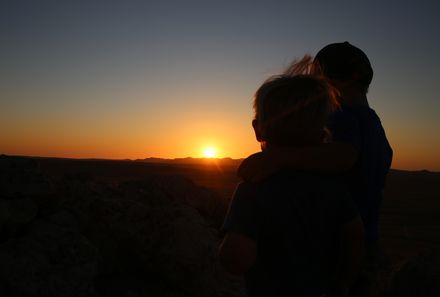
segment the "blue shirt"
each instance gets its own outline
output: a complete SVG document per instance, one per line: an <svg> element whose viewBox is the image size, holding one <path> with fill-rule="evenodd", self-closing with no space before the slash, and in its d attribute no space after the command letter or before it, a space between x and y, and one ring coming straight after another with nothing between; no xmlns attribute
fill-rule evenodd
<svg viewBox="0 0 440 297"><path fill-rule="evenodd" d="M234 194L223 228L224 232L237 232L246 236L256 242L257 250L256 261L251 269L245 276L248 296L280 297L287 296L317 297L326 292L328 276L338 254L339 235L340 227L357 216L356 208L344 185L337 178L328 176L290 171L279 173L257 184L245 182L239 184Z"/></svg>
<svg viewBox="0 0 440 297"><path fill-rule="evenodd" d="M361 216L365 227L365 233L367 242L374 242L378 240L379 234L379 214L382 198L382 194L385 183L385 179L391 165L392 157L392 151L379 118L373 109L361 105L349 106L343 105L341 111L335 112L330 118L328 125L333 135L333 141L351 143L358 151L358 158L354 166L345 176L346 183Z"/></svg>

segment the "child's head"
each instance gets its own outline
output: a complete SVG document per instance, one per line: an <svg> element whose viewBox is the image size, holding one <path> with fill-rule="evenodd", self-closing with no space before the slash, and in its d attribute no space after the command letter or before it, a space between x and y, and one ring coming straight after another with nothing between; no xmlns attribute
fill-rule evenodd
<svg viewBox="0 0 440 297"><path fill-rule="evenodd" d="M269 146L300 146L321 143L324 133L324 129L329 113L333 110L336 105L336 99L332 88L325 79L309 75L282 75L269 78L256 92L254 102L255 118L253 125L257 138L262 144L263 150Z"/></svg>
<svg viewBox="0 0 440 297"><path fill-rule="evenodd" d="M342 84L358 90L366 94L373 77L373 71L369 59L363 51L347 42L342 43L335 43L327 45L318 52L314 60L314 64L318 67L325 77L329 79L333 82L338 85Z"/></svg>

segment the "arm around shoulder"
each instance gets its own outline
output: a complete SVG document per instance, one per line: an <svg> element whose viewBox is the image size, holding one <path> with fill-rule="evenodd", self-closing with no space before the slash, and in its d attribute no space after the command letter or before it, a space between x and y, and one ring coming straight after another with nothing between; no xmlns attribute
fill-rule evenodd
<svg viewBox="0 0 440 297"><path fill-rule="evenodd" d="M279 157L284 161L279 161L279 163L284 163L289 168L308 171L327 173L340 173L348 170L354 166L358 156L358 151L351 143L339 142L331 142L313 146L294 148L283 148L279 153Z"/></svg>
<svg viewBox="0 0 440 297"><path fill-rule="evenodd" d="M314 146L300 147L280 147L251 155L242 162L238 170L237 175L245 180L253 182L258 182L272 175L282 169L289 169L323 173L339 173L347 171L354 166L358 156L358 151L351 143L339 142L331 142Z"/></svg>

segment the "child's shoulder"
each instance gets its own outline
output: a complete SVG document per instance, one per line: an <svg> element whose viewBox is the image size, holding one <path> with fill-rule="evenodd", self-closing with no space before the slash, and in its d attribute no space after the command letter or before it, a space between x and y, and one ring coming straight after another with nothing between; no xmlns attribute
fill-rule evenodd
<svg viewBox="0 0 440 297"><path fill-rule="evenodd" d="M333 120L341 125L345 124L346 126L350 121L353 125L355 124L363 130L367 129L368 130L383 130L381 120L374 109L368 106L364 105L352 105L350 106L343 106L339 114L335 114Z"/></svg>
<svg viewBox="0 0 440 297"><path fill-rule="evenodd" d="M341 113L346 115L347 116L349 115L356 118L360 120L365 119L369 119L380 120L379 117L374 109L367 105L343 105L341 109Z"/></svg>

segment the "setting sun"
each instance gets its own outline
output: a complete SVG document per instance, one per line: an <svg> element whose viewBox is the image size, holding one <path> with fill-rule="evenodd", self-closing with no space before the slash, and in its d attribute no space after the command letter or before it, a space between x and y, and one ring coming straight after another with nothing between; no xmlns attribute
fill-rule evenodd
<svg viewBox="0 0 440 297"><path fill-rule="evenodd" d="M208 158L212 158L216 156L216 150L212 147L208 147L206 148L205 148L203 152L205 157Z"/></svg>

